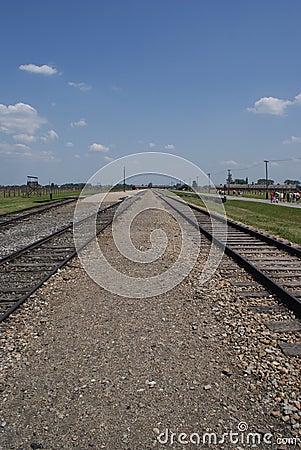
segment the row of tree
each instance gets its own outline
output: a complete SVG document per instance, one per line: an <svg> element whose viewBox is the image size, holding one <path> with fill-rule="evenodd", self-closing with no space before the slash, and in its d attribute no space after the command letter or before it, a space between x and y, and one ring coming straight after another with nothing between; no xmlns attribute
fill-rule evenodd
<svg viewBox="0 0 301 450"><path fill-rule="evenodd" d="M239 184L244 185L248 184L248 178L244 179L235 179L233 180L231 176L230 184ZM274 184L274 180L270 179L267 180L263 178L257 180L256 184L261 185L266 185L267 181L269 185L273 185ZM300 186L301 182L298 180L296 180L286 179L284 182L285 185L293 185ZM226 181L229 182L228 178Z"/></svg>
<svg viewBox="0 0 301 450"><path fill-rule="evenodd" d="M300 184L301 184L299 180L296 180L286 179L284 182L285 185L293 185L300 186ZM268 184L274 185L274 180L268 179L270 180L262 179L258 179L257 182L257 184L260 184L265 185L268 180Z"/></svg>

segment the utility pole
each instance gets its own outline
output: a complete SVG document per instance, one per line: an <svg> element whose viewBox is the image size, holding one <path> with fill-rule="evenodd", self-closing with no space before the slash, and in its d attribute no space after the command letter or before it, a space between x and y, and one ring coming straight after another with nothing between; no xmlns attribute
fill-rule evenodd
<svg viewBox="0 0 301 450"><path fill-rule="evenodd" d="M123 178L123 192L127 191L126 190L126 172L125 167L124 165Z"/></svg>
<svg viewBox="0 0 301 450"><path fill-rule="evenodd" d="M50 181L49 182L49 197L51 202L53 197L52 193L52 189Z"/></svg>
<svg viewBox="0 0 301 450"><path fill-rule="evenodd" d="M231 169L228 169L228 175L227 179L228 189L228 195L230 195L230 185L232 176L231 173Z"/></svg>
<svg viewBox="0 0 301 450"><path fill-rule="evenodd" d="M265 171L266 187L266 199L270 198L269 197L268 190L268 184L269 186L268 179L268 165L269 161L268 160L264 160L265 166Z"/></svg>
<svg viewBox="0 0 301 450"><path fill-rule="evenodd" d="M210 195L211 181L211 175L212 174L208 173L209 182L209 186L208 189Z"/></svg>

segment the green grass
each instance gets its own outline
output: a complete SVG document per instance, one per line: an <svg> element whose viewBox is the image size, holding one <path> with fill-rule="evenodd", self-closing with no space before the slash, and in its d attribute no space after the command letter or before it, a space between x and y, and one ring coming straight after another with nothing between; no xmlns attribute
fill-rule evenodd
<svg viewBox="0 0 301 450"><path fill-rule="evenodd" d="M228 198L227 202L224 205L228 217L260 230L290 241L294 243L301 244L301 208L293 208L272 204L239 200L232 200ZM204 206L200 199L189 193L187 197L185 193L176 193L181 196L188 202L194 203L201 206Z"/></svg>
<svg viewBox="0 0 301 450"><path fill-rule="evenodd" d="M293 208L282 206L256 202L249 202L241 200L227 200L225 206L226 212L228 217L239 221L270 233L298 244L301 244L301 209Z"/></svg>
<svg viewBox="0 0 301 450"><path fill-rule="evenodd" d="M243 193L242 196L234 195L230 193L230 195L226 194L228 198L229 197L244 198L265 199L266 199L266 194L265 192L257 193Z"/></svg>
<svg viewBox="0 0 301 450"><path fill-rule="evenodd" d="M0 215L5 214L10 212L19 211L23 209L41 205L49 203L49 195L44 196L24 197L23 196L9 197L2 198L3 196L0 197ZM77 197L79 194L79 192L70 191L72 192L68 192L60 194L53 194L53 200L55 200L72 197Z"/></svg>

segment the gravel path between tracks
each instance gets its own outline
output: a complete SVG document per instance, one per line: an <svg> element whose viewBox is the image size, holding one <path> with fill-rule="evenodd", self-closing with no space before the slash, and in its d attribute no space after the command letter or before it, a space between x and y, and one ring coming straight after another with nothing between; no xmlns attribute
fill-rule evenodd
<svg viewBox="0 0 301 450"><path fill-rule="evenodd" d="M0 228L0 258L5 256L51 234L68 225L73 222L74 211L76 206L76 202L70 204L59 206L44 212L34 215L5 227ZM102 202L100 207L104 207L119 200L119 199L133 195L138 191L128 191L124 192L113 192L102 194L95 194L81 200L87 204L87 209L90 214L89 207L89 201L94 201Z"/></svg>
<svg viewBox="0 0 301 450"><path fill-rule="evenodd" d="M264 317L246 314L245 300L238 300L236 290L222 274L226 269L237 280L246 280L246 275L225 256L221 267L205 285L199 286L200 273L207 251L205 243L204 251L199 258L199 263L182 283L166 294L143 300L118 297L104 290L91 281L76 258L54 277L1 327L1 380L0 450L40 449L88 449L129 450L204 448L233 449L252 448L245 442L248 432L257 433L261 441L257 448L295 448L291 445L277 444L277 439L300 437L300 370L298 358L286 358L277 347L277 339L263 324ZM153 211L141 215L132 226L132 237L136 246L146 250L150 229L162 227L171 236L177 237L179 229L173 219L164 214ZM166 271L166 265L179 249L175 240L167 249L167 253L154 267L126 265L125 260L117 254L112 241L111 231L107 230L99 240L108 257L127 272L146 276L160 268ZM224 443L220 441L223 434L231 431L239 434L224 436ZM196 443L199 436L201 444L185 443L190 439ZM275 301L268 297L266 303Z"/></svg>
<svg viewBox="0 0 301 450"><path fill-rule="evenodd" d="M72 222L74 213L75 203L59 206L58 206L45 212L40 213L23 220L4 227L0 229L0 258L5 256L50 234L64 227Z"/></svg>

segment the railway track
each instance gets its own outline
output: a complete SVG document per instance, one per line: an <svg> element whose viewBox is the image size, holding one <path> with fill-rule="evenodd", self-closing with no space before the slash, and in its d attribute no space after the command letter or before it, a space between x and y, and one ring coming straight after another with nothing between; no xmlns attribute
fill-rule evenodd
<svg viewBox="0 0 301 450"><path fill-rule="evenodd" d="M75 256L77 252L73 240L73 222L63 228L27 246L0 259L0 322L2 322L8 317L31 295L58 270L66 264L69 260ZM97 235L112 223L116 209L121 202L119 201L99 211L97 215L96 229ZM90 219L90 216L79 221L83 222ZM85 243L88 244L89 240Z"/></svg>
<svg viewBox="0 0 301 450"><path fill-rule="evenodd" d="M212 223L209 213L203 209L192 204L188 203L193 210L196 218L198 222L201 233L218 246L225 249L225 253L233 259L248 272L270 293L273 294L290 309L294 312L297 317L301 319L301 250L296 248L237 223L226 218L227 230L227 235L226 246L224 240L224 229L219 230L218 223L225 223L225 219L214 214L214 235L213 237ZM180 206L182 202L180 200L158 194L166 202L175 209L181 210ZM298 321L291 325L291 329L301 330L301 323ZM254 296L254 292L245 292L245 295Z"/></svg>
<svg viewBox="0 0 301 450"><path fill-rule="evenodd" d="M277 311L269 304L265 304L265 299L272 294L292 311L298 319L294 320L270 322L267 326L277 332L288 332L301 331L301 262L301 250L250 229L230 220L226 219L227 241L225 246L225 220L215 215L213 223L207 211L192 204L188 204L193 210L201 232L217 246L225 250L225 253L251 275L265 290L258 291L253 282L246 278L246 282L240 281L235 285L243 290L238 294L246 299L257 299L261 302L257 308L261 313ZM76 255L76 251L73 240L72 224L20 250L0 259L0 322L4 320L36 290L60 268ZM98 234L112 222L116 210L120 201L99 212L97 222ZM162 200L181 213L181 201L168 196L156 193ZM231 266L228 265L228 273L224 276L231 275ZM301 347L295 349L297 354L301 354ZM212 223L214 228L213 237Z"/></svg>
<svg viewBox="0 0 301 450"><path fill-rule="evenodd" d="M50 210L76 201L78 198L68 198L70 199L58 200L54 201L46 205L40 206L36 206L28 208L23 209L19 211L6 214L0 215L0 228L13 224L28 218L37 214L43 213Z"/></svg>

